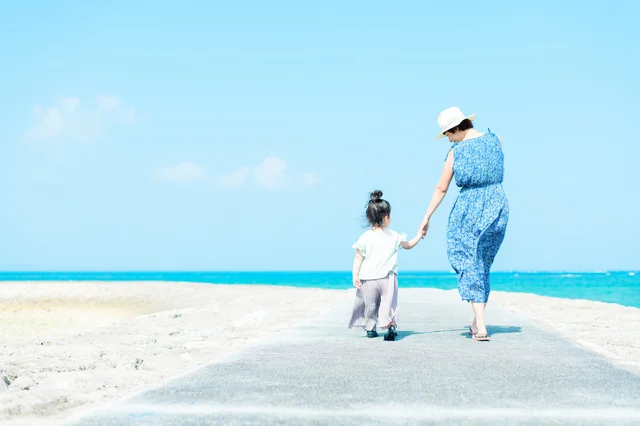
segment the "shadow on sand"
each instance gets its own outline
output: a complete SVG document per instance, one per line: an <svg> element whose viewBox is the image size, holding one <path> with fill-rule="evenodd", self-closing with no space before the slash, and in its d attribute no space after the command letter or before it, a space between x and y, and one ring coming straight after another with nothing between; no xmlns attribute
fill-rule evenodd
<svg viewBox="0 0 640 426"><path fill-rule="evenodd" d="M449 329L425 331L402 330L398 330L395 342L414 335L425 335L441 333L462 332L460 335L467 338L472 338L467 328L456 328L454 329ZM502 326L492 325L487 327L489 335L513 333L521 333L521 327L515 326ZM378 331L379 335L378 337L383 337L385 332L383 331ZM368 338L365 336L361 336L361 338Z"/></svg>
<svg viewBox="0 0 640 426"><path fill-rule="evenodd" d="M398 335L395 340L401 340L412 335L425 335L441 333L447 333L466 330L462 328L457 328L455 329L432 330L429 331L419 332L408 330L398 330Z"/></svg>
<svg viewBox="0 0 640 426"><path fill-rule="evenodd" d="M429 334L426 332L419 332L408 330L397 330L397 335L395 340L398 341L403 339L412 335L416 335Z"/></svg>
<svg viewBox="0 0 640 426"><path fill-rule="evenodd" d="M499 334L520 333L522 332L521 327L517 326L509 326L491 325L487 325L487 331L489 336ZM462 336L471 339L471 335L468 331L468 329L464 329L466 330L460 335Z"/></svg>

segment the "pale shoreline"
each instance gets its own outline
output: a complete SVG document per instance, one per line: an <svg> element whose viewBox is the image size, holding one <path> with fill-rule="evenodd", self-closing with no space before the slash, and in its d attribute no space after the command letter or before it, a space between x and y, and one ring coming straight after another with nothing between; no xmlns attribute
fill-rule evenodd
<svg viewBox="0 0 640 426"><path fill-rule="evenodd" d="M11 383L7 388L0 381L0 418L7 419L2 425L43 424L58 424L76 411L98 406L158 384L178 375L215 361L263 337L318 315L352 296L352 290L330 290L273 286L202 284L171 282L69 282L54 281L50 282L0 282L0 322L2 329L0 360L0 376L6 376ZM491 305L497 305L526 317L542 327L582 346L622 367L640 373L640 340L634 339L640 326L640 309L600 302L554 298L529 294L497 292L492 293L487 312L488 323L491 324ZM446 291L457 297L457 290L424 289L427 291Z"/></svg>

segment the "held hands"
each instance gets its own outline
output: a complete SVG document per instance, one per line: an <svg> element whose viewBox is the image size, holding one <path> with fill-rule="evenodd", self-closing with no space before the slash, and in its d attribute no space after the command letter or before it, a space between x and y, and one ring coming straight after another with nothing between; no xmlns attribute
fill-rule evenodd
<svg viewBox="0 0 640 426"><path fill-rule="evenodd" d="M423 239L426 234L428 230L429 226L429 219L425 219L421 224L418 230L418 233Z"/></svg>
<svg viewBox="0 0 640 426"><path fill-rule="evenodd" d="M358 289L362 289L362 285L360 281L359 277L354 277L353 280L353 286Z"/></svg>

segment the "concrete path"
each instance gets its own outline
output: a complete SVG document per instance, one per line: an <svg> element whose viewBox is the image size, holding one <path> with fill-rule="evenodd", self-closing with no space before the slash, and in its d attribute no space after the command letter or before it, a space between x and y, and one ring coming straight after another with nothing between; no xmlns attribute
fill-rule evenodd
<svg viewBox="0 0 640 426"><path fill-rule="evenodd" d="M174 380L161 387L141 393L72 423L78 425L314 425L477 424L485 425L506 424L640 424L640 376L619 368L515 315L490 305L488 316L492 341L488 343L471 341L466 332L471 310L455 293L432 290L400 289L400 338L394 342L364 338L361 333L345 329L351 302L341 304L328 314L271 337L221 361Z"/></svg>

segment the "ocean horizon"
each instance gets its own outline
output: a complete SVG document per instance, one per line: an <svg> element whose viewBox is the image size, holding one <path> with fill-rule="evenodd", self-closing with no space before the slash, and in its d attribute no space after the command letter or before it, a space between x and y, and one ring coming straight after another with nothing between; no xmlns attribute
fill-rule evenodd
<svg viewBox="0 0 640 426"><path fill-rule="evenodd" d="M222 284L257 285L278 285L304 288L347 289L351 288L351 271L345 271L6 271L0 273L0 281L167 281ZM570 271L521 271L495 272L491 274L491 289L497 291L528 293L559 298L580 299L612 303L640 308L640 271L604 271L592 272ZM457 289L456 275L448 271L401 271L399 275L399 288L434 288L446 290Z"/></svg>

